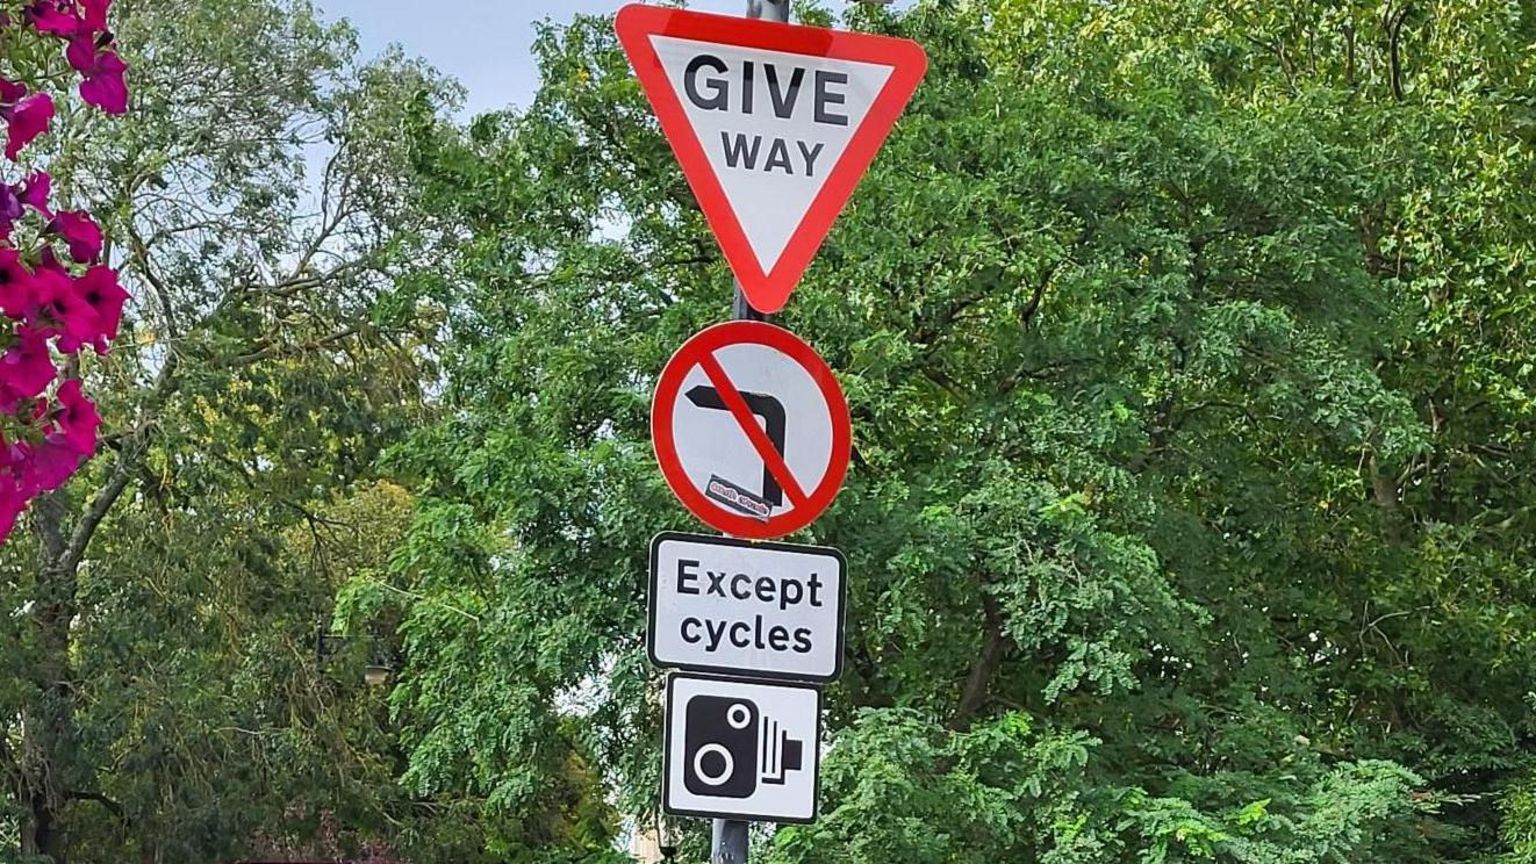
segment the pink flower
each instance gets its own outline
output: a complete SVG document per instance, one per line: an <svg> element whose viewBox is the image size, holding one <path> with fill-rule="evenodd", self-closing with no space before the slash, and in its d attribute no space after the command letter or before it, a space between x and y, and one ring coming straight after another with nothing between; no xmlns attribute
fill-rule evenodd
<svg viewBox="0 0 1536 864"><path fill-rule="evenodd" d="M14 249L0 247L0 312L13 319L22 319L34 306L36 301L32 275L22 263L18 252Z"/></svg>
<svg viewBox="0 0 1536 864"><path fill-rule="evenodd" d="M45 324L45 334L58 337L57 347L61 352L72 353L79 350L82 345L94 341L101 329L95 310L79 293L71 277L55 265L50 267L46 261L34 271L35 305Z"/></svg>
<svg viewBox="0 0 1536 864"><path fill-rule="evenodd" d="M102 421L94 403L83 394L81 383L78 379L70 379L60 386L56 395L58 407L54 420L58 431L47 436L47 441L60 443L68 449L85 457L94 453L97 439L97 431Z"/></svg>
<svg viewBox="0 0 1536 864"><path fill-rule="evenodd" d="M57 265L44 261L33 274L33 300L31 306L45 322L44 333L57 339L57 350L67 353L78 351L83 345L93 344L98 353L105 354L111 340L116 338L128 293L119 284L115 271L105 266L93 267L77 279L72 279Z"/></svg>
<svg viewBox="0 0 1536 864"><path fill-rule="evenodd" d="M82 97L88 104L95 105L110 115L121 115L127 113L128 103L128 91L124 76L128 68L117 54L109 52L103 54L95 71L82 82L79 89Z"/></svg>
<svg viewBox="0 0 1536 864"><path fill-rule="evenodd" d="M21 218L24 212L22 201L18 196L14 187L0 183L0 237L9 237L15 222Z"/></svg>
<svg viewBox="0 0 1536 864"><path fill-rule="evenodd" d="M81 96L87 103L97 106L110 114L119 115L126 112L128 96L124 75L128 67L115 52L109 49L98 51L99 46L95 34L88 31L82 31L71 38L66 54L69 63L84 76L80 89Z"/></svg>
<svg viewBox="0 0 1536 864"><path fill-rule="evenodd" d="M76 471L88 454L83 454L65 443L56 436L51 436L39 444L21 442L15 446L19 463L18 478L21 492L29 497L58 489Z"/></svg>
<svg viewBox="0 0 1536 864"><path fill-rule="evenodd" d="M28 177L18 193L21 201L46 217L53 217L48 205L51 194L51 175L43 171L38 171Z"/></svg>
<svg viewBox="0 0 1536 864"><path fill-rule="evenodd" d="M18 340L0 358L0 410L13 411L19 403L37 396L52 382L56 374L46 336L39 331L24 327L17 332Z"/></svg>
<svg viewBox="0 0 1536 864"><path fill-rule="evenodd" d="M88 263L95 260L101 252L103 241L102 231L89 215L82 211L69 211L59 213L51 223L50 228L64 238L69 246L71 256L79 263Z"/></svg>
<svg viewBox="0 0 1536 864"><path fill-rule="evenodd" d="M38 31L66 38L74 35L80 28L83 23L77 15L74 0L39 0L24 10L25 17Z"/></svg>
<svg viewBox="0 0 1536 864"><path fill-rule="evenodd" d="M30 430L24 439L8 441L0 434L0 544L10 534L32 498L61 487L96 450L102 417L77 378L61 382L52 398L45 395L60 374L53 363L59 352L72 355L87 344L104 354L118 334L128 296L111 267L93 265L103 255L104 237L100 225L85 211L52 211L52 177L39 170L14 185L0 181L0 316L0 411ZM82 75L79 91L83 100L111 114L124 114L128 108L127 66L116 50L107 24L112 0L14 0L0 11L0 31L23 25L65 41L65 59ZM30 143L49 131L57 112L53 97L26 84L0 77L0 122L5 123L5 158L15 163ZM10 235L30 210L46 223L45 239L60 238L64 243L39 243L31 267ZM69 257L86 271L76 278L59 258L59 245L67 245Z"/></svg>
<svg viewBox="0 0 1536 864"><path fill-rule="evenodd" d="M15 161L21 150L35 138L47 131L54 114L54 103L47 93L36 93L22 99L8 110L7 123L8 139L4 153L8 159Z"/></svg>
<svg viewBox="0 0 1536 864"><path fill-rule="evenodd" d="M129 296L119 283L116 272L108 267L96 265L75 281L75 289L83 301L91 308L95 318L95 331L91 340L99 354L106 354L109 342L117 338L123 308Z"/></svg>

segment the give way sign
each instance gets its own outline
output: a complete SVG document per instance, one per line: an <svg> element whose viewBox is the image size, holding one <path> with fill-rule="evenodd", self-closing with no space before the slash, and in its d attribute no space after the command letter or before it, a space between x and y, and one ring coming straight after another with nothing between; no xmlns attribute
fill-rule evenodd
<svg viewBox="0 0 1536 864"><path fill-rule="evenodd" d="M850 420L845 398L829 367L811 347L788 331L760 321L733 321L709 327L688 340L669 361L659 378L652 408L653 443L664 478L685 507L706 524L731 536L762 540L778 538L808 525L828 507L840 490L851 453Z"/></svg>
<svg viewBox="0 0 1536 864"><path fill-rule="evenodd" d="M762 313L780 311L926 72L926 54L918 44L907 40L635 4L622 8L615 23L619 38L709 223L749 302Z"/></svg>

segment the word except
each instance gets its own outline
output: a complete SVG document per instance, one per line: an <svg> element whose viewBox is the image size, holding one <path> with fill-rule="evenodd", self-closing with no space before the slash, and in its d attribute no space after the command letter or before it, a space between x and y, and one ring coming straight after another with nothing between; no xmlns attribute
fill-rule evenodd
<svg viewBox="0 0 1536 864"><path fill-rule="evenodd" d="M777 580L767 576L752 577L744 573L736 573L703 571L709 585L705 588L689 586L703 583L699 574L700 561L684 559L678 561L677 594L713 596L741 600L756 600L766 603L778 602L781 611L806 599L806 588L809 587L809 604L818 608L823 605L819 595L824 586L818 573L814 573L803 583L799 580L782 578Z"/></svg>

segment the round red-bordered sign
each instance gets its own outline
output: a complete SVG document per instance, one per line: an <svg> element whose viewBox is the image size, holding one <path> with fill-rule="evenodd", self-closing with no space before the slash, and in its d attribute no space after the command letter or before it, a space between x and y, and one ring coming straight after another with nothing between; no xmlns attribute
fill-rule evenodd
<svg viewBox="0 0 1536 864"><path fill-rule="evenodd" d="M753 539L772 539L792 533L812 523L835 499L846 475L851 448L851 426L845 398L830 368L809 345L785 329L757 321L733 321L709 327L688 340L668 362L658 381L652 409L653 444L665 480L684 506L706 524L728 535Z"/></svg>

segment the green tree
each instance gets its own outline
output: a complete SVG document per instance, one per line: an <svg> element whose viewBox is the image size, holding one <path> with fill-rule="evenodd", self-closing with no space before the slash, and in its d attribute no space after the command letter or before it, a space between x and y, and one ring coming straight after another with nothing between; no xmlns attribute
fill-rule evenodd
<svg viewBox="0 0 1536 864"><path fill-rule="evenodd" d="M851 26L917 38L932 57L928 80L782 318L838 369L855 418L856 461L839 503L803 537L847 550L851 582L847 676L833 688L824 820L774 833L762 851L773 861L1324 862L1487 861L1509 850L1532 765L1532 448L1531 124L1533 21L1515 4L1249 3L978 0L856 12ZM463 132L419 117L414 134L434 207L469 233L441 295L449 312L447 415L401 452L400 468L421 492L417 520L395 563L412 600L398 611L411 670L395 696L413 791L483 798L485 812L530 820L561 763L575 699L593 753L630 814L656 806L656 673L642 659L645 549L653 531L691 527L660 483L647 440L648 387L673 348L729 309L729 276L604 21L586 18L539 39L543 87L527 111L482 117ZM525 847L569 854L570 843L528 832Z"/></svg>
<svg viewBox="0 0 1536 864"><path fill-rule="evenodd" d="M337 824L361 834L329 839L354 846L410 819L414 803L394 793L395 755L383 728L387 707L353 675L319 674L315 647L316 625L329 619L335 584L383 564L356 536L388 549L395 541L387 519L362 518L349 501L368 492L378 451L426 416L422 386L433 374L425 346L436 334L429 310L401 297L425 273L434 232L414 190L399 129L408 105L425 94L450 102L454 91L427 68L396 53L364 63L348 27L323 23L303 0L126 0L113 6L114 24L133 68L134 111L121 125L71 113L52 142L60 193L106 216L113 260L134 296L120 350L83 370L103 398L105 449L87 472L34 508L0 560L0 825L15 825L15 851L52 862L203 861L306 841ZM327 580L317 562L350 545L354 551Z"/></svg>

